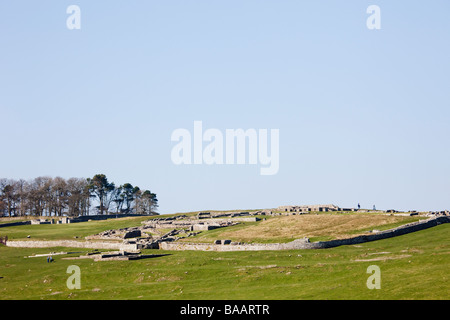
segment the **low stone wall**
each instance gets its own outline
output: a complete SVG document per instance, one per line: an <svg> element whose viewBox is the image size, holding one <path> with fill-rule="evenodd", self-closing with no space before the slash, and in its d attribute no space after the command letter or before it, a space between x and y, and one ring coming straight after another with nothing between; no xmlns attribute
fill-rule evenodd
<svg viewBox="0 0 450 320"><path fill-rule="evenodd" d="M213 218L193 219L188 220L174 221L173 224L198 223L219 223L240 222L255 222L260 220L260 218L258 217L253 216L251 217L237 217Z"/></svg>
<svg viewBox="0 0 450 320"><path fill-rule="evenodd" d="M232 218L228 218L224 219L220 218L215 218L195 219L172 221L162 220L164 221L154 219L142 222L143 225L147 227L158 228L163 228L167 229L172 228L176 228L189 227L193 225L200 224L229 224L239 222L255 222L261 219L257 217L234 217Z"/></svg>
<svg viewBox="0 0 450 320"><path fill-rule="evenodd" d="M229 219L232 221L239 222L255 222L260 220L260 218L256 217L234 217Z"/></svg>
<svg viewBox="0 0 450 320"><path fill-rule="evenodd" d="M190 250L213 251L251 251L274 250L285 250L302 249L306 249L309 243L307 239L298 239L288 243L277 243L255 244L234 244L232 243L227 245L219 244L212 244L200 243L196 244L192 243L172 242L161 242L158 247L163 250Z"/></svg>
<svg viewBox="0 0 450 320"><path fill-rule="evenodd" d="M29 248L36 248L59 247L69 247L84 248L101 249L124 250L136 250L137 247L136 244L124 244L120 242L108 242L86 241L64 240L42 241L33 241L7 240L6 246L10 247Z"/></svg>
<svg viewBox="0 0 450 320"><path fill-rule="evenodd" d="M220 244L213 244L201 243L197 244L193 243L171 242L164 242L160 243L160 249L167 250L191 250L214 251L243 251L266 250L285 250L308 249L321 249L335 247L343 245L350 245L389 238L417 231L425 229L444 223L450 223L450 217L437 217L404 225L397 228L379 232L369 235L358 236L351 238L327 241L311 242L307 238L303 239L298 239L288 243L247 244L230 244L226 245Z"/></svg>

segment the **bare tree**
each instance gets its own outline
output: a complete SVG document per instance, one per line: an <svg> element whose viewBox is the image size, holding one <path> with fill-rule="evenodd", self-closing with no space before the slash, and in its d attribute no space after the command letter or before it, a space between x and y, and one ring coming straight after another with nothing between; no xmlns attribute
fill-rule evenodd
<svg viewBox="0 0 450 320"><path fill-rule="evenodd" d="M146 190L141 194L140 201L140 205L141 213L149 215L157 214L156 209L157 211L158 205L158 201L156 195L148 190Z"/></svg>
<svg viewBox="0 0 450 320"><path fill-rule="evenodd" d="M87 215L88 211L88 207L90 204L90 196L87 179L77 178L71 178L66 181L67 203L67 207L68 209L67 214L70 216L78 216Z"/></svg>
<svg viewBox="0 0 450 320"><path fill-rule="evenodd" d="M72 216L89 215L91 206L91 199L95 198L99 204L97 208L100 214L107 214L112 203L115 204L116 213L123 213L154 214L157 207L156 195L147 190L143 192L139 188L128 183L116 188L114 183L108 181L105 175L100 174L91 179L77 178L71 178L67 180L61 177L38 177L29 181L0 178L0 216L23 216L27 215L42 216L60 216L67 215ZM125 204L126 209L122 209Z"/></svg>
<svg viewBox="0 0 450 320"><path fill-rule="evenodd" d="M67 184L66 180L60 177L55 177L52 181L51 185L52 205L53 208L56 216L62 216L63 214L64 209L67 208L68 195Z"/></svg>

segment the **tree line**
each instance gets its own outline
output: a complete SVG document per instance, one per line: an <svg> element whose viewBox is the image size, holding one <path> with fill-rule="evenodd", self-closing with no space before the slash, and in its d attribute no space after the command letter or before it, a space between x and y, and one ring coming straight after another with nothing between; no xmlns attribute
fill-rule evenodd
<svg viewBox="0 0 450 320"><path fill-rule="evenodd" d="M156 194L148 190L142 190L137 186L126 183L117 187L114 183L109 181L104 174L98 174L91 178L74 178L66 179L59 177L38 177L28 181L21 179L17 180L0 178L0 216L61 216L65 215L73 217L95 214L145 214L152 215L157 214L158 202Z"/></svg>

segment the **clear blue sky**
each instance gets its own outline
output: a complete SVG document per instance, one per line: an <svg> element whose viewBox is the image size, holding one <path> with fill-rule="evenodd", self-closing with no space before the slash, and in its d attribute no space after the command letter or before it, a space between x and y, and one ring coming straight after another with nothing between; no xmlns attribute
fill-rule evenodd
<svg viewBox="0 0 450 320"><path fill-rule="evenodd" d="M0 2L0 111L1 123L0 177L30 179L38 176L89 177L101 172L117 184L130 183L158 194L161 214L194 210L268 208L281 205L333 203L342 206L355 207L359 201L362 207L407 210L431 210L450 209L450 58L450 4L449 0L415 1L348 0L344 1L231 0L223 1L136 1L17 1ZM230 129L280 129L280 167L277 175L259 176L259 167L252 165L174 165L171 160L171 133L178 128L192 129L194 120L202 120L205 128ZM367 7L373 3L381 8L381 31L366 28ZM81 30L68 30L66 9L71 3L81 7Z"/></svg>

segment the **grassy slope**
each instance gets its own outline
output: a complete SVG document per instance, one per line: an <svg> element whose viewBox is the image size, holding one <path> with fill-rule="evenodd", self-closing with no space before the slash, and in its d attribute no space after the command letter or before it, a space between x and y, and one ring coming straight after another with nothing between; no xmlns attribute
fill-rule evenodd
<svg viewBox="0 0 450 320"><path fill-rule="evenodd" d="M24 259L24 256L39 253L48 253L50 249L19 249L0 246L0 299L447 299L450 288L447 270L450 262L450 224L444 224L433 228L394 238L352 246L345 246L329 249L311 250L246 252L165 252L170 255L157 258L133 261L97 262L90 260L61 260L62 256L55 256L56 262L47 265L45 257ZM67 267L74 264L81 268L81 290L70 290L66 288ZM380 290L369 290L366 286L368 275L366 271L369 265L378 265L381 270L382 285ZM71 248L56 248L51 251L84 251Z"/></svg>

